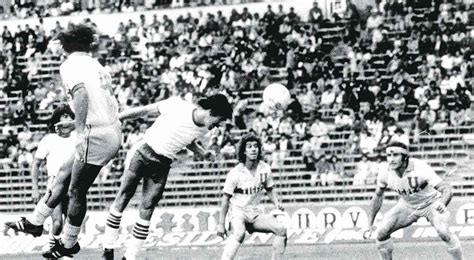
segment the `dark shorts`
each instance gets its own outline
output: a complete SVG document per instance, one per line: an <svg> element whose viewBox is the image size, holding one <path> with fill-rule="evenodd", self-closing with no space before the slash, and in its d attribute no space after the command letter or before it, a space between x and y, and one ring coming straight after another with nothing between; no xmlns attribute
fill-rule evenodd
<svg viewBox="0 0 474 260"><path fill-rule="evenodd" d="M138 176L145 178L149 178L156 183L160 183L164 184L166 183L172 161L172 159L154 152L152 148L145 143L143 143L134 153L127 169L133 172Z"/></svg>

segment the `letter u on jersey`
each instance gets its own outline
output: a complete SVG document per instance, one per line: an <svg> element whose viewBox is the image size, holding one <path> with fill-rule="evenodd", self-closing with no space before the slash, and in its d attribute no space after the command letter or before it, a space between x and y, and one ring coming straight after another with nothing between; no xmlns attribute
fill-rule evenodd
<svg viewBox="0 0 474 260"><path fill-rule="evenodd" d="M418 177L407 177L408 179L409 186L414 189L415 189L419 186Z"/></svg>

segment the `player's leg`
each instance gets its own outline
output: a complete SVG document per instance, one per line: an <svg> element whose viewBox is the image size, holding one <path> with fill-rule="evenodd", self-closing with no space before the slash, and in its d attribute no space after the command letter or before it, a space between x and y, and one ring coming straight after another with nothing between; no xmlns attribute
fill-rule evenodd
<svg viewBox="0 0 474 260"><path fill-rule="evenodd" d="M134 194L141 178L139 174L144 166L144 162L140 153L135 151L130 163L126 165L126 169L121 178L121 185L113 203L110 208L105 227L103 247L104 248L103 259L113 259L113 249L118 237L120 224L123 212Z"/></svg>
<svg viewBox="0 0 474 260"><path fill-rule="evenodd" d="M52 214L51 215L52 223L50 233L50 239L49 243L51 248L53 247L57 240L59 240L63 225L63 215L62 206L60 203L54 210Z"/></svg>
<svg viewBox="0 0 474 260"><path fill-rule="evenodd" d="M230 222L231 226L231 234L227 237L223 252L221 259L224 260L230 260L234 258L237 253L239 248L245 237L246 228L245 223L246 225L246 219L243 213L237 210L232 210Z"/></svg>
<svg viewBox="0 0 474 260"><path fill-rule="evenodd" d="M276 218L268 214L264 214L266 215L261 215L257 217L252 225L254 231L259 232L268 233L272 233L275 235L272 246L273 251L272 254L272 260L278 260L283 259L283 255L285 251L286 247L287 237L287 230L285 226L278 222Z"/></svg>
<svg viewBox="0 0 474 260"><path fill-rule="evenodd" d="M453 260L463 260L463 254L461 244L458 237L449 230L449 222L450 212L446 211L442 213L438 212L435 208L431 208L429 213L427 217L430 222L437 232L440 237L448 246L447 252L451 255Z"/></svg>
<svg viewBox="0 0 474 260"><path fill-rule="evenodd" d="M55 246L49 250L43 253L43 257L50 258L66 256L71 256L80 251L80 247L77 241L80 231L82 222L85 216L87 208L87 192L103 166L88 164L76 159L74 162L71 176L71 180L68 193L69 197L69 202L67 212L67 216L60 242L55 244Z"/></svg>
<svg viewBox="0 0 474 260"><path fill-rule="evenodd" d="M136 259L138 252L144 244L149 233L150 221L153 214L155 208L159 201L162 197L165 187L166 178L164 183L155 181L151 178L143 178L142 195L142 199L139 211L139 218L136 222L133 228L132 233L132 239L128 244L127 249L124 255L125 259L131 260Z"/></svg>
<svg viewBox="0 0 474 260"><path fill-rule="evenodd" d="M80 249L79 245L77 242L83 220L87 211L87 192L99 173L103 166L109 163L112 158L114 158L120 147L121 139L120 124L114 124L114 125L102 127L95 127L87 126L87 130L83 158L76 158L73 165L71 177L71 181L68 192L69 198L69 202L66 222L64 226L63 233L61 239L62 244L57 244L57 249L53 248L48 254L42 254L46 257L54 253L62 255L71 255L77 253Z"/></svg>
<svg viewBox="0 0 474 260"><path fill-rule="evenodd" d="M408 226L415 222L419 218L414 214L414 210L410 208L404 203L399 201L392 209L388 211L384 218L378 226L377 231L377 235L376 242L379 253L379 258L382 260L392 260L393 242L391 238L391 234L400 229Z"/></svg>
<svg viewBox="0 0 474 260"><path fill-rule="evenodd" d="M29 216L18 221L5 223L5 225L12 229L30 234L36 237L41 235L43 231L43 225L46 219L52 214L55 209L67 195L69 185L71 176L71 171L74 159L74 155L70 155L72 156L62 165L51 186L35 207L34 211Z"/></svg>

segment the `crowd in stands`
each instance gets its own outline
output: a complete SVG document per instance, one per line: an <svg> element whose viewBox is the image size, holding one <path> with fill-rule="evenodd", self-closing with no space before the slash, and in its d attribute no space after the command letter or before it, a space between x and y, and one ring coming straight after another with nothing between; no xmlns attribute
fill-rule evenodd
<svg viewBox="0 0 474 260"><path fill-rule="evenodd" d="M0 19L13 19L18 18L22 19L32 17L36 18L64 16L71 15L75 16L91 14L114 13L129 13L159 9L164 8L187 7L214 5L231 4L255 2L251 0L161 0L137 0L133 1L127 0L102 0L98 1L82 0L66 0L62 1L54 0L34 0L16 1L4 1L0 7Z"/></svg>
<svg viewBox="0 0 474 260"><path fill-rule="evenodd" d="M471 108L473 68L472 59L474 43L473 6L467 6L461 1L380 1L378 6L360 10L348 0L347 12L326 17L316 2L308 13L308 19L303 21L293 9L285 10L282 5L269 6L265 13L251 13L248 8L233 11L229 14L202 14L184 14L175 20L154 15L150 20L142 15L139 20L118 24L114 35L100 35L97 47L98 59L112 74L116 96L122 109L151 103L173 96L180 96L192 102L204 95L218 92L225 93L235 105L234 120L211 134L205 145L223 159L235 158L235 144L234 131L250 129L262 137L265 156L275 168L283 165L286 158L294 156L300 148L308 171L316 171L316 178L324 185L332 185L337 178L348 177L340 165L338 156L321 148L332 139L331 133L336 132L350 140L352 145L347 152L363 155L354 177L358 183L370 182L382 159L379 153L387 142L397 139L406 142L414 137L450 126L467 125L472 121ZM58 80L37 81L44 58L61 56L61 52L54 37L69 25L58 24L54 30L47 32L40 25L33 28L19 26L14 34L12 28L3 27L0 48L0 100L18 92L21 98L12 106L5 107L1 117L5 148L4 153L14 166L30 164L36 143L42 135L35 131L29 131L29 125L45 123L37 112L54 108L57 103L66 99ZM245 93L256 93L275 80L282 82L292 92L292 102L286 112L265 112ZM143 135L148 123L147 118L140 121L124 123L124 149L128 149ZM398 125L400 121L410 122L403 129ZM110 4L116 1L96 1ZM92 27L94 21L86 20ZM155 1L144 1L145 5Z"/></svg>

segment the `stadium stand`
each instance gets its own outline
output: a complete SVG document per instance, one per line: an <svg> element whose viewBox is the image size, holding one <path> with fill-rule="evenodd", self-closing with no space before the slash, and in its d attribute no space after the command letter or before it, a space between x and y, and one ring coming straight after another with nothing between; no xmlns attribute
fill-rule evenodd
<svg viewBox="0 0 474 260"><path fill-rule="evenodd" d="M117 24L116 34L100 34L97 47L99 58L113 74L116 94L122 109L146 104L177 95L191 101L209 93L223 92L235 103L234 120L208 137L217 139L217 145L232 147L245 132L255 131L262 136L266 158L273 162L278 190L284 203L312 202L364 201L369 199L375 188L373 184L353 185L353 177L363 154L368 156L372 168L376 157L383 158L384 131L387 139L406 138L410 141L410 151L414 157L427 159L440 175L452 180L455 196L474 195L474 176L471 171L474 145L472 138L474 134L472 96L473 71L472 67L474 38L473 5L467 5L462 1L426 1L429 6L420 6L410 2L405 6L388 4L362 9L348 1L346 11L322 18L323 13L317 6L303 14L284 9L274 2L265 13L251 13L247 7L233 12L202 15L184 13L176 19L140 16L140 19ZM38 140L48 131L47 121L53 108L66 98L58 83L59 65L62 59L54 38L64 28L59 24L50 32L39 26L32 28L3 28L0 47L0 124L3 130L0 139L0 212L31 211L34 206L30 197L31 183L29 168ZM231 152L216 162L203 161L184 152L175 162L161 206L218 205L225 175L236 162ZM127 150L142 136L144 127L153 120L149 118L138 122L124 124L124 145L118 157L102 174L90 191L88 207L102 211L112 202L119 185L122 166ZM285 115L268 113L260 108L262 89L271 82L282 82L292 91L293 101ZM303 159L306 150L315 165L319 158L336 155L339 161L327 165L334 172L337 164L342 166L331 185L311 177L320 173L317 166L309 172ZM143 9L166 5L199 5L200 1L141 1ZM284 116L290 123L289 145L279 141L284 131L280 123ZM35 12L33 7L13 6L15 16L25 18ZM67 7L65 1L52 16L82 11L77 6ZM131 7L84 8L91 12L95 8L102 12L125 11ZM257 112L263 114L261 124L254 123ZM388 193L388 199L396 199L395 193ZM94 26L94 21L87 18L84 22Z"/></svg>

